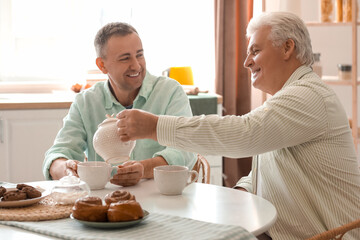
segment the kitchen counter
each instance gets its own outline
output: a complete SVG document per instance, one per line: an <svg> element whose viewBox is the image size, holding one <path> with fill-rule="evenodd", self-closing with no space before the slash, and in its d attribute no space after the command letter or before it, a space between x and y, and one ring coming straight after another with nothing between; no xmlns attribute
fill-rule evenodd
<svg viewBox="0 0 360 240"><path fill-rule="evenodd" d="M57 92L55 93L43 93L35 94L31 93L9 94L0 94L0 110L12 110L35 109L60 109L69 108L76 94L72 92Z"/></svg>
<svg viewBox="0 0 360 240"><path fill-rule="evenodd" d="M52 93L42 93L34 94L30 93L12 94L0 94L0 175L3 181L16 182L22 182L43 179L42 168L44 154L51 146L59 130L63 125L63 119L67 114L76 94L72 92L59 91ZM197 114L212 114L216 113L222 116L222 98L214 94L200 94L197 96L189 96L190 103L192 106L192 111ZM211 176L210 183L222 186L222 156L205 156L211 166ZM217 105L217 113L214 107ZM36 144L33 144L35 140Z"/></svg>
<svg viewBox="0 0 360 240"><path fill-rule="evenodd" d="M75 93L68 91L58 91L60 92L48 93L40 93L36 94L32 93L6 94L0 94L0 110L11 110L34 109L60 109L69 108L75 96ZM213 98L217 97L217 104L222 104L222 96L216 94L204 93L199 93L199 96L193 95L189 95L190 102L196 99Z"/></svg>

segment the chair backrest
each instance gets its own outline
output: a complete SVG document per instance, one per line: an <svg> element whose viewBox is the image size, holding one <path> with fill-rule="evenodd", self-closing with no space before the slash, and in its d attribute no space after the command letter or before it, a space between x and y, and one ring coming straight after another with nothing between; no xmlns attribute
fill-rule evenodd
<svg viewBox="0 0 360 240"><path fill-rule="evenodd" d="M346 233L351 230L353 229L360 228L360 218L352 222L333 229L331 229L327 231L314 236L306 240L341 240L345 234Z"/></svg>
<svg viewBox="0 0 360 240"><path fill-rule="evenodd" d="M199 177L197 182L205 183L206 184L210 184L210 166L207 160L202 155L198 154L197 157L197 161L194 166L193 169L199 173Z"/></svg>

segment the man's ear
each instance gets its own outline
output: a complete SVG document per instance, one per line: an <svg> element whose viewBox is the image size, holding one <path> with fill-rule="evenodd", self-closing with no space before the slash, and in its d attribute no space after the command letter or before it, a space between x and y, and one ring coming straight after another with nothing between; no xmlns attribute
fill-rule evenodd
<svg viewBox="0 0 360 240"><path fill-rule="evenodd" d="M105 74L109 73L108 72L105 66L104 67L104 62L102 58L101 57L97 57L99 58L96 58L96 64L101 71Z"/></svg>
<svg viewBox="0 0 360 240"><path fill-rule="evenodd" d="M292 39L288 39L284 44L284 56L285 60L288 60L295 51L295 43Z"/></svg>

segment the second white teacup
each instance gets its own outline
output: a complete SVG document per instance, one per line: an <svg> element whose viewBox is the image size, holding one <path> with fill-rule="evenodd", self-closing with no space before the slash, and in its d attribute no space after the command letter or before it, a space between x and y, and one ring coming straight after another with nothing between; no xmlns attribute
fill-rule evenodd
<svg viewBox="0 0 360 240"><path fill-rule="evenodd" d="M82 162L78 164L77 168L77 172L79 176L80 179L88 184L91 190L96 190L103 189L107 183L110 179L112 170L116 168L105 162L101 162L93 161L91 162Z"/></svg>
<svg viewBox="0 0 360 240"><path fill-rule="evenodd" d="M187 166L167 165L162 166L154 167L154 179L155 183L161 194L168 195L181 195L185 187L194 182L198 180L198 173L193 170L189 170Z"/></svg>

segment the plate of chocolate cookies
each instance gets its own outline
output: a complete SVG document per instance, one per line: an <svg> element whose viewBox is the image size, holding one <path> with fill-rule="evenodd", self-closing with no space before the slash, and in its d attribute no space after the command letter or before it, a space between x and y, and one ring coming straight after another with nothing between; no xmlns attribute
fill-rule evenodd
<svg viewBox="0 0 360 240"><path fill-rule="evenodd" d="M16 188L7 188L0 186L0 207L23 207L28 206L34 204L38 202L49 194L49 192L47 191L40 190L32 186L24 184L18 184L17 183Z"/></svg>

